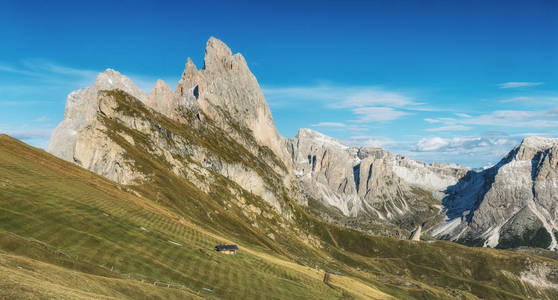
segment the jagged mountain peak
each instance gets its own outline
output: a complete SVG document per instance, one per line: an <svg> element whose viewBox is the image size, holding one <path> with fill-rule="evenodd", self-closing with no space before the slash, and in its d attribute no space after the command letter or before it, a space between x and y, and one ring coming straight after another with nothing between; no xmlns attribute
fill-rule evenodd
<svg viewBox="0 0 558 300"><path fill-rule="evenodd" d="M181 81L187 80L191 80L192 78L197 72L198 71L196 66L189 56L187 59L187 60L184 71L181 77Z"/></svg>
<svg viewBox="0 0 558 300"><path fill-rule="evenodd" d="M171 89L163 80L159 79L158 79L156 83L151 92L151 94L158 93L172 94L173 92Z"/></svg>
<svg viewBox="0 0 558 300"><path fill-rule="evenodd" d="M159 79L156 83L148 97L146 104L147 106L152 108L160 112L167 112L171 110L171 106L173 98L174 97L173 92L167 84L163 80Z"/></svg>
<svg viewBox="0 0 558 300"><path fill-rule="evenodd" d="M308 139L315 143L322 145L334 146L346 149L346 148L350 148L339 140L332 137L326 135L315 130L307 128L300 128L296 134L295 138L300 139Z"/></svg>
<svg viewBox="0 0 558 300"><path fill-rule="evenodd" d="M111 68L107 68L104 72L99 73L98 76L104 75L112 77L113 76L124 76L119 72Z"/></svg>
<svg viewBox="0 0 558 300"><path fill-rule="evenodd" d="M522 148L528 148L539 149L541 150L550 148L558 145L558 138L549 138L537 136L531 136L524 138L519 147Z"/></svg>
<svg viewBox="0 0 558 300"><path fill-rule="evenodd" d="M115 70L108 67L104 72L98 74L95 82L92 87L96 88L98 90L105 90L120 89L130 94L135 97L144 102L147 100L147 93L142 90L134 84L132 80L126 76Z"/></svg>
<svg viewBox="0 0 558 300"><path fill-rule="evenodd" d="M538 156L542 155L544 151L545 152L551 151L558 146L558 138L550 138L535 136L531 136L524 138L522 142L505 156L497 165L497 168L511 161L525 161L538 160Z"/></svg>
<svg viewBox="0 0 558 300"><path fill-rule="evenodd" d="M211 36L206 43L205 56L208 57L227 57L232 55L232 52L230 48L222 41L212 36Z"/></svg>
<svg viewBox="0 0 558 300"><path fill-rule="evenodd" d="M233 55L231 50L225 43L218 39L212 37L207 41L206 46L204 60L204 70L211 72L221 72L229 70L237 70L241 69L246 70L248 69L247 64L243 56L239 53Z"/></svg>
<svg viewBox="0 0 558 300"><path fill-rule="evenodd" d="M283 148L283 141L275 127L270 110L257 80L250 70L243 56L238 53L233 55L229 47L221 41L212 37L207 42L204 60L204 68L198 71L194 71L193 64L187 64L186 74L177 87L177 92L191 91L196 94L195 106L201 110L204 114L212 119L221 127L228 131L237 130L233 128L245 128L244 133L249 132L259 144L270 148L282 161L286 161L286 154ZM243 134L241 131L236 138L241 138Z"/></svg>
<svg viewBox="0 0 558 300"><path fill-rule="evenodd" d="M556 238L558 231L558 224L555 219L558 209L555 203L558 201L555 191L558 180L558 139L533 136L524 139L521 144L513 149L496 166L477 172L472 172L450 189L449 195L444 201L447 211L448 220L433 231L435 237L443 237L473 245L506 248L522 246L532 246L553 249L558 249L558 242Z"/></svg>
<svg viewBox="0 0 558 300"><path fill-rule="evenodd" d="M161 79L158 79L154 87L154 89L161 88L170 89L166 83Z"/></svg>

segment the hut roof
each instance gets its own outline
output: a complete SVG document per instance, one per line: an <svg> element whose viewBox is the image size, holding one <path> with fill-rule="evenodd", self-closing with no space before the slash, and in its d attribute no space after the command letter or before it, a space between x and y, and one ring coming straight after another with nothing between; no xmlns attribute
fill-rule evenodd
<svg viewBox="0 0 558 300"><path fill-rule="evenodd" d="M215 246L215 250L217 251L230 250L238 250L238 246L236 245L228 245L224 244L226 245L219 245Z"/></svg>

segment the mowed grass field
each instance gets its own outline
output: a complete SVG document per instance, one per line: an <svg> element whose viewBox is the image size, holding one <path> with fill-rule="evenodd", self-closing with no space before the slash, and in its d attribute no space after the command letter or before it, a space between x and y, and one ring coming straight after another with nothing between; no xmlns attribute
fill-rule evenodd
<svg viewBox="0 0 558 300"><path fill-rule="evenodd" d="M121 186L6 136L0 136L0 278L0 298L25 298L35 296L50 298L178 298L274 299L338 299L352 296L341 288L331 288L322 282L323 273L262 252L257 249L242 248L236 256L214 253L213 247L227 239L189 225L187 220L148 200L128 192ZM385 294L369 286L368 294L373 298L389 298Z"/></svg>
<svg viewBox="0 0 558 300"><path fill-rule="evenodd" d="M274 240L257 238L265 236L262 219L260 229L249 225L237 208L220 211L220 218L203 218L206 211L218 212L220 200L229 196L218 189L211 194L197 195L193 189L175 184L168 184L173 202L158 201L156 197L165 185L142 186L135 191L4 135L0 135L0 299L269 299L557 299L558 276L553 275L558 266L557 260L538 256L492 249L473 248L442 241L432 243L405 241L365 234L321 221L309 215L304 208L293 204L293 228L277 234ZM236 243L240 248L238 255L221 255L212 250L220 243ZM322 246L304 244L296 235L310 233ZM331 275L328 284L323 283L324 269L343 272L343 276ZM526 274L533 277L530 284L520 279ZM542 265L541 272L532 269Z"/></svg>

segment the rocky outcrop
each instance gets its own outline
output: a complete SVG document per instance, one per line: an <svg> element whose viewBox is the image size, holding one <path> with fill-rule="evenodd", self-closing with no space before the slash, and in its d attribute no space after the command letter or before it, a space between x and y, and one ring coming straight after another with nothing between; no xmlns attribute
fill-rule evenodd
<svg viewBox="0 0 558 300"><path fill-rule="evenodd" d="M214 173L219 174L235 182L245 190L260 197L281 212L281 207L277 195L273 192L273 186L255 170L252 164L247 164L240 158L235 161L226 160L217 153L219 145L208 147L189 138L195 135L203 139L210 139L201 135L208 131L214 134L221 134L216 129L195 119L190 120L190 128L182 131L154 112L146 108L143 103L123 91L99 91L96 117L92 122L77 134L77 141L74 156L74 162L105 177L123 184L139 184L153 176L151 168L145 166L145 161L154 160L163 165L173 174L186 179L202 191L209 193L212 185L216 180ZM226 136L222 136L223 142L227 142ZM237 153L243 154L240 148Z"/></svg>
<svg viewBox="0 0 558 300"><path fill-rule="evenodd" d="M506 248L522 246L534 246L552 249L557 249L556 237L558 214L558 195L556 191L558 187L558 139L529 137L492 168L479 172L471 172L455 185L448 189L449 196L443 201L446 208L446 222L431 231L435 237L455 240L474 245Z"/></svg>
<svg viewBox="0 0 558 300"><path fill-rule="evenodd" d="M469 170L456 165L440 164L428 164L411 160L403 156L395 155L381 148L358 147L348 147L339 141L309 129L301 129L296 137L288 140L287 145L295 175L303 184L309 196L338 209L347 216L364 216L396 223L410 230L422 222L435 217L441 209L440 201L447 186L454 184Z"/></svg>
<svg viewBox="0 0 558 300"><path fill-rule="evenodd" d="M68 161L74 161L74 154L77 143L78 133L94 121L96 114L98 91L105 90L120 89L141 100L146 102L147 97L146 93L137 87L130 79L111 69L107 69L106 71L98 75L94 84L87 88L74 91L68 96L64 115L64 119L57 127L52 134L48 148L49 152L59 157Z"/></svg>
<svg viewBox="0 0 558 300"><path fill-rule="evenodd" d="M172 118L176 118L175 112L174 110L180 106L173 102L175 97L173 92L164 81L158 80L155 86L152 90L147 99L146 104L149 107L163 114Z"/></svg>
<svg viewBox="0 0 558 300"><path fill-rule="evenodd" d="M356 197L356 185L354 179L354 172L353 167L357 164L356 155L357 149L351 149L340 142L334 139L308 129L300 129L295 138L288 140L287 145L292 164L296 177L305 185L305 189L308 194L328 205L334 206L347 215L356 215L362 208L362 201Z"/></svg>
<svg viewBox="0 0 558 300"><path fill-rule="evenodd" d="M221 128L238 139L250 150L256 153L257 148L248 141L246 135L255 138L257 144L269 148L283 162L274 166L277 172L288 174L290 170L282 168L287 159L283 140L275 128L271 113L260 87L255 77L251 72L243 56L239 53L233 54L229 47L219 40L212 37L207 41L203 67L200 71L188 57L185 69L172 97L166 92L161 96L157 95L147 104L152 108L180 122L180 110L185 108L197 112L204 112L196 115L201 119L205 116L210 118Z"/></svg>
<svg viewBox="0 0 558 300"><path fill-rule="evenodd" d="M409 240L418 241L420 241L421 233L422 229L422 225L418 225L414 231L411 234L409 238Z"/></svg>

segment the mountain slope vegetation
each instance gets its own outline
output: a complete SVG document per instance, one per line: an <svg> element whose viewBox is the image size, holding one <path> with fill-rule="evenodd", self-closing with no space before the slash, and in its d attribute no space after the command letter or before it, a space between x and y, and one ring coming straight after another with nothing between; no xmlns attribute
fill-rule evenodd
<svg viewBox="0 0 558 300"><path fill-rule="evenodd" d="M279 298L306 298L313 297L334 298L342 293L322 284L320 279L267 261L242 249L239 255L233 256L218 255L211 250L226 239L202 230L168 208L129 192L123 187L94 174L2 135L0 162L2 171L1 200L1 245L3 266L8 274L19 270L21 277L2 289L5 294L25 292L46 296L65 297L68 289L68 298L82 294L91 296L180 298L201 296L236 299L241 298L261 298L268 294ZM32 282L43 281L47 276L53 285L66 287L57 294L46 284L35 287ZM75 285L75 274L93 284ZM61 273L57 278L49 276L50 272Z"/></svg>
<svg viewBox="0 0 558 300"><path fill-rule="evenodd" d="M285 207L292 211L292 221L270 238L263 225L253 226L250 218L223 203L225 194L206 194L169 172L153 176L151 183L138 186L121 185L3 135L0 141L0 226L1 272L10 278L1 289L5 296L75 298L107 297L124 298L177 298L196 297L234 299L266 298L289 299L327 298L412 299L446 299L450 297L507 299L533 297L550 298L557 295L554 289L556 262L547 258L498 250L469 248L448 242L423 243L372 236L326 223L311 216L306 210L285 196ZM241 250L237 256L223 256L212 251L214 245L228 242L239 244ZM269 206L264 200L246 193L246 201L257 207ZM536 286L522 279L530 272L548 287ZM344 275L332 275L329 285L323 284L324 269ZM167 198L163 192L172 186L174 199ZM236 185L221 177L223 187ZM537 268L550 271L541 278ZM165 176L170 185L160 185ZM301 241L300 235L307 235L306 241ZM156 158L149 162L155 166ZM180 200L181 206L172 202Z"/></svg>

